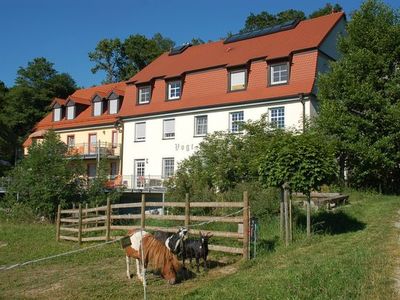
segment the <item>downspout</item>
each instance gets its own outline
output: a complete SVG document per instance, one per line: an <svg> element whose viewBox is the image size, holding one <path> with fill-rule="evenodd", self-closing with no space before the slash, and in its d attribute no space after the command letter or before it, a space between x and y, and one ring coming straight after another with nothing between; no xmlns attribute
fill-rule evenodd
<svg viewBox="0 0 400 300"><path fill-rule="evenodd" d="M302 104L302 116L303 133L305 132L306 126L306 114L305 101L304 94L302 93L299 94L299 99Z"/></svg>

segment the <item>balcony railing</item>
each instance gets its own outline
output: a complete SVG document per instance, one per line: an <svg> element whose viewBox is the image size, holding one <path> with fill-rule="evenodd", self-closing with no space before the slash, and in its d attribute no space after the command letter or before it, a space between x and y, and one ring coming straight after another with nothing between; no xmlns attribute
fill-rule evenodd
<svg viewBox="0 0 400 300"><path fill-rule="evenodd" d="M121 184L125 189L130 190L165 190L166 186L165 185L166 178L164 178L160 175L151 175L141 176L127 175L123 175L119 178L118 179L118 183L121 182Z"/></svg>
<svg viewBox="0 0 400 300"><path fill-rule="evenodd" d="M93 144L89 143L81 143L72 145L68 145L68 150L67 155L72 156L77 155L91 158L98 156L105 157L103 156L110 157L119 157L121 149L120 144L114 144L106 142L98 142Z"/></svg>

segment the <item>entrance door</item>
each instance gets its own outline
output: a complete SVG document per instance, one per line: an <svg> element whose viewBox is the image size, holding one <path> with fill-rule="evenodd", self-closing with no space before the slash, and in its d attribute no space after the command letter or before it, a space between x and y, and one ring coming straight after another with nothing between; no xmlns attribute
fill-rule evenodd
<svg viewBox="0 0 400 300"><path fill-rule="evenodd" d="M135 160L135 175L136 181L135 179L136 187L137 188L144 188L145 184L145 160L143 159L139 159L141 160Z"/></svg>

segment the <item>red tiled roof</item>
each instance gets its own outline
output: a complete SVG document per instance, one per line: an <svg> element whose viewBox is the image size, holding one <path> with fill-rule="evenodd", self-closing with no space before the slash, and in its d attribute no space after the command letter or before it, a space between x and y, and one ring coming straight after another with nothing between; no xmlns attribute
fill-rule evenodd
<svg viewBox="0 0 400 300"><path fill-rule="evenodd" d="M55 97L50 105L50 107L52 107L56 104L58 104L62 106L64 106L66 103L66 99L63 99Z"/></svg>
<svg viewBox="0 0 400 300"><path fill-rule="evenodd" d="M113 91L119 95L123 95L126 84L125 82L121 82L115 83L77 90L67 98L66 105L69 99L73 100L74 102L87 105L86 109L76 116L76 118L72 120L68 120L64 119L54 123L51 112L47 115L39 122L35 126L34 130L45 129L60 129L78 127L92 126L106 124L112 124L121 115L117 114L110 115L106 113L100 116L92 116L91 99L96 93L105 97L106 97Z"/></svg>
<svg viewBox="0 0 400 300"><path fill-rule="evenodd" d="M272 34L226 44L220 41L189 47L183 53L171 56L165 53L130 79L127 83L141 83L148 82L153 79L161 77L170 78L180 76L189 71L199 70L219 66L233 66L242 65L253 59L260 58L266 58L269 60L278 58L287 57L293 52L318 47L323 41L335 24L344 16L344 12L340 12L308 20L301 22L293 29Z"/></svg>

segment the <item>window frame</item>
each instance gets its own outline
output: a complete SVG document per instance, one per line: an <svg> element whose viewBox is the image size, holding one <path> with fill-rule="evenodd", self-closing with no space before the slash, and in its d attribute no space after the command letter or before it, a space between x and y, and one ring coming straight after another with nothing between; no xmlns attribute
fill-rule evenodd
<svg viewBox="0 0 400 300"><path fill-rule="evenodd" d="M248 76L248 72L247 68L239 68L241 69L237 69L229 70L228 75L228 92L234 92L243 91L247 89ZM242 73L243 72L244 74L244 87L239 89L232 89L232 74L238 73Z"/></svg>
<svg viewBox="0 0 400 300"><path fill-rule="evenodd" d="M275 86L284 85L289 83L290 73L290 66L289 61L284 61L286 62L280 62L272 63L268 65L268 85L271 86ZM286 81L281 80L277 81L274 81L274 75L273 77L274 68L278 66L284 66L282 65L286 65L287 69L287 77Z"/></svg>
<svg viewBox="0 0 400 300"><path fill-rule="evenodd" d="M58 122L62 120L62 107L60 106L58 107L54 107L53 110L53 120L54 122ZM59 111L59 118L57 121L56 117L56 113L54 112Z"/></svg>
<svg viewBox="0 0 400 300"><path fill-rule="evenodd" d="M180 79L177 79L173 80L167 81L166 88L166 100L168 101L172 101L181 99L182 95L182 93L183 81ZM180 85L179 90L179 96L177 97L178 96L171 97L171 84L176 83L179 82Z"/></svg>
<svg viewBox="0 0 400 300"><path fill-rule="evenodd" d="M100 101L93 101L93 116L98 117L96 116L101 116L103 113L103 101L99 100ZM98 115L96 115L96 104L99 104L100 106L100 114Z"/></svg>
<svg viewBox="0 0 400 300"><path fill-rule="evenodd" d="M135 124L134 141L137 142L145 142L146 140L146 122L136 122ZM144 136L138 138L137 133L137 126L141 124L144 124Z"/></svg>
<svg viewBox="0 0 400 300"><path fill-rule="evenodd" d="M113 99L109 99L108 102L108 113L113 115L114 114L118 114L119 110L119 102L120 102L119 98L115 98ZM116 111L112 113L111 110L111 101L116 101Z"/></svg>
<svg viewBox="0 0 400 300"><path fill-rule="evenodd" d="M242 109L241 111L237 111L231 112L229 114L229 132L235 134L239 134L243 132L243 128L242 127L241 129L239 124L236 131L233 130L233 126L237 124L234 124L234 122L239 122L244 123L244 112ZM239 114L237 113L241 113L242 117L242 120L237 120L233 121L233 118L234 114Z"/></svg>
<svg viewBox="0 0 400 300"><path fill-rule="evenodd" d="M269 123L271 124L275 124L276 128L283 129L285 128L285 107L283 106L279 106L275 107L272 107L268 109L268 115ZM279 110L282 109L283 111L283 116L281 116L278 115L274 117L272 115L272 111L275 110ZM279 125L279 118L281 118L283 117L283 125ZM272 118L277 118L276 122L273 121Z"/></svg>
<svg viewBox="0 0 400 300"><path fill-rule="evenodd" d="M87 176L89 179L94 178L98 177L97 176L97 164L95 163L88 163L87 166ZM90 176L89 172L91 167L93 167L94 171L94 176Z"/></svg>
<svg viewBox="0 0 400 300"><path fill-rule="evenodd" d="M175 139L175 118L171 118L167 119L163 119L163 130L162 135L164 140L171 139ZM174 122L173 127L174 127L173 136L166 136L165 127L165 122L168 121L172 121Z"/></svg>
<svg viewBox="0 0 400 300"><path fill-rule="evenodd" d="M163 158L162 159L162 178L165 179L170 177L174 175L175 173L175 158L173 157L165 157ZM166 162L169 161L171 162L172 159L172 174L168 174L167 176L166 167L167 166ZM168 166L171 167L171 165ZM170 169L169 171L171 171Z"/></svg>
<svg viewBox="0 0 400 300"><path fill-rule="evenodd" d="M118 132L117 130L113 130L112 133L112 148L117 148L118 146Z"/></svg>
<svg viewBox="0 0 400 300"><path fill-rule="evenodd" d="M197 115L199 116L194 116L194 137L203 137L207 135L208 133L208 115ZM198 125L198 120L201 118L205 118L206 122L206 133L198 133L198 129L197 131Z"/></svg>
<svg viewBox="0 0 400 300"><path fill-rule="evenodd" d="M67 120L71 120L75 119L76 115L76 105L67 105L66 110L66 118ZM69 118L69 111L71 107L73 110L72 114L72 118Z"/></svg>
<svg viewBox="0 0 400 300"><path fill-rule="evenodd" d="M70 148L74 148L75 146L75 135L67 135L67 147ZM70 140L73 140L73 144L70 143Z"/></svg>
<svg viewBox="0 0 400 300"><path fill-rule="evenodd" d="M137 89L137 104L140 105L149 104L151 102L152 92L152 86L150 85L145 85L141 86L138 86ZM145 101L141 101L141 90L148 88L149 90L149 100L144 102Z"/></svg>

